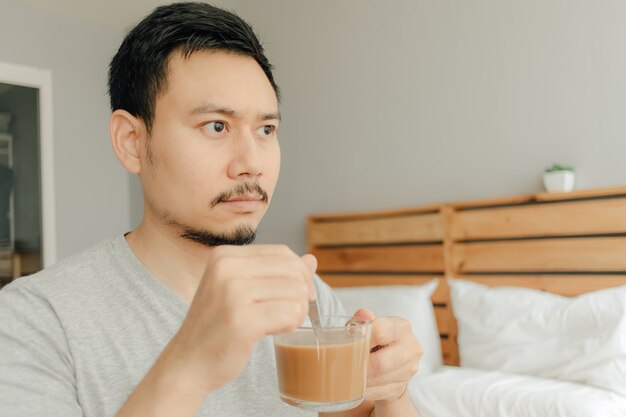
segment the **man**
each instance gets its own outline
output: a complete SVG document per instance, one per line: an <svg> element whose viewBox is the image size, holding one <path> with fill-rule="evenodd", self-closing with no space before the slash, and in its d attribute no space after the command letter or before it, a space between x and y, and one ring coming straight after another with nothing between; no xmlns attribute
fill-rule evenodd
<svg viewBox="0 0 626 417"><path fill-rule="evenodd" d="M252 29L237 16L202 3L182 3L158 8L128 34L111 63L109 81L112 110L110 130L114 152L126 170L139 175L144 192L144 217L138 228L11 285L0 292L0 416L69 416L303 416L312 414L280 403L277 390L271 336L294 329L306 319L309 301L317 297L322 312L341 313L341 306L327 286L314 276L316 261L312 255L298 256L282 245L251 245L258 224L271 199L278 176L280 156L276 133L279 123L278 92L270 66ZM359 310L356 315L373 320L372 345L381 347L370 355L367 400L358 408L340 415L417 416L406 392L407 382L416 371L421 351L405 320L374 317L370 311Z"/></svg>

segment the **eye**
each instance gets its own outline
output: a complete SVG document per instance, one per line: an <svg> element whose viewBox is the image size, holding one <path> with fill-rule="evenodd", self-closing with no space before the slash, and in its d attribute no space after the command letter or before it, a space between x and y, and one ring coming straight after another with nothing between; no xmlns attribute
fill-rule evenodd
<svg viewBox="0 0 626 417"><path fill-rule="evenodd" d="M204 125L203 124L203 129L207 130L210 133L221 133L226 130L226 124L225 122L217 121L213 121L215 122L210 122Z"/></svg>
<svg viewBox="0 0 626 417"><path fill-rule="evenodd" d="M266 125L256 130L256 134L260 135L261 136L268 136L272 135L275 131L276 130L276 126L272 125Z"/></svg>

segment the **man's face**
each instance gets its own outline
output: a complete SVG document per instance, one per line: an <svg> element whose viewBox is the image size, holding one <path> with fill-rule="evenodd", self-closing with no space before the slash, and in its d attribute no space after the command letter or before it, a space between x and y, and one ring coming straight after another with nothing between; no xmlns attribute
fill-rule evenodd
<svg viewBox="0 0 626 417"><path fill-rule="evenodd" d="M180 236L209 245L228 243L249 243L271 199L279 173L280 153L276 132L279 121L277 97L268 79L256 61L250 57L218 51L200 51L186 58L176 51L169 60L166 91L157 98L151 135L142 152L141 177L145 197L147 213L160 222L174 227Z"/></svg>

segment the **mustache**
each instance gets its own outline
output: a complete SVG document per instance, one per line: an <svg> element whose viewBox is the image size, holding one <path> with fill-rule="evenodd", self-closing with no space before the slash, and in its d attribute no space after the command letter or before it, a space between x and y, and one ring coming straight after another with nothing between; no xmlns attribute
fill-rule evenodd
<svg viewBox="0 0 626 417"><path fill-rule="evenodd" d="M258 183L254 182L245 182L238 185L232 189L228 191L223 192L219 194L211 201L210 206L212 208L221 203L242 195L252 193L258 194L263 202L266 203L268 202L268 194Z"/></svg>

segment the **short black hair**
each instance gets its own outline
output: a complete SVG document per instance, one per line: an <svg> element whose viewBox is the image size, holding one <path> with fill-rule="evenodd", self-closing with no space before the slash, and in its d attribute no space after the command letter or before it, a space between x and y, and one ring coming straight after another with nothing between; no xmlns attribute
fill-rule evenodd
<svg viewBox="0 0 626 417"><path fill-rule="evenodd" d="M261 67L279 99L279 89L274 80L271 65L265 55L262 45L250 25L234 13L201 2L182 2L158 7L128 33L110 64L108 82L111 110L123 109L144 121L150 134L152 128L157 97L167 89L167 66L170 55L175 51L180 51L184 57L188 57L195 52L203 50L221 50L252 57Z"/></svg>

